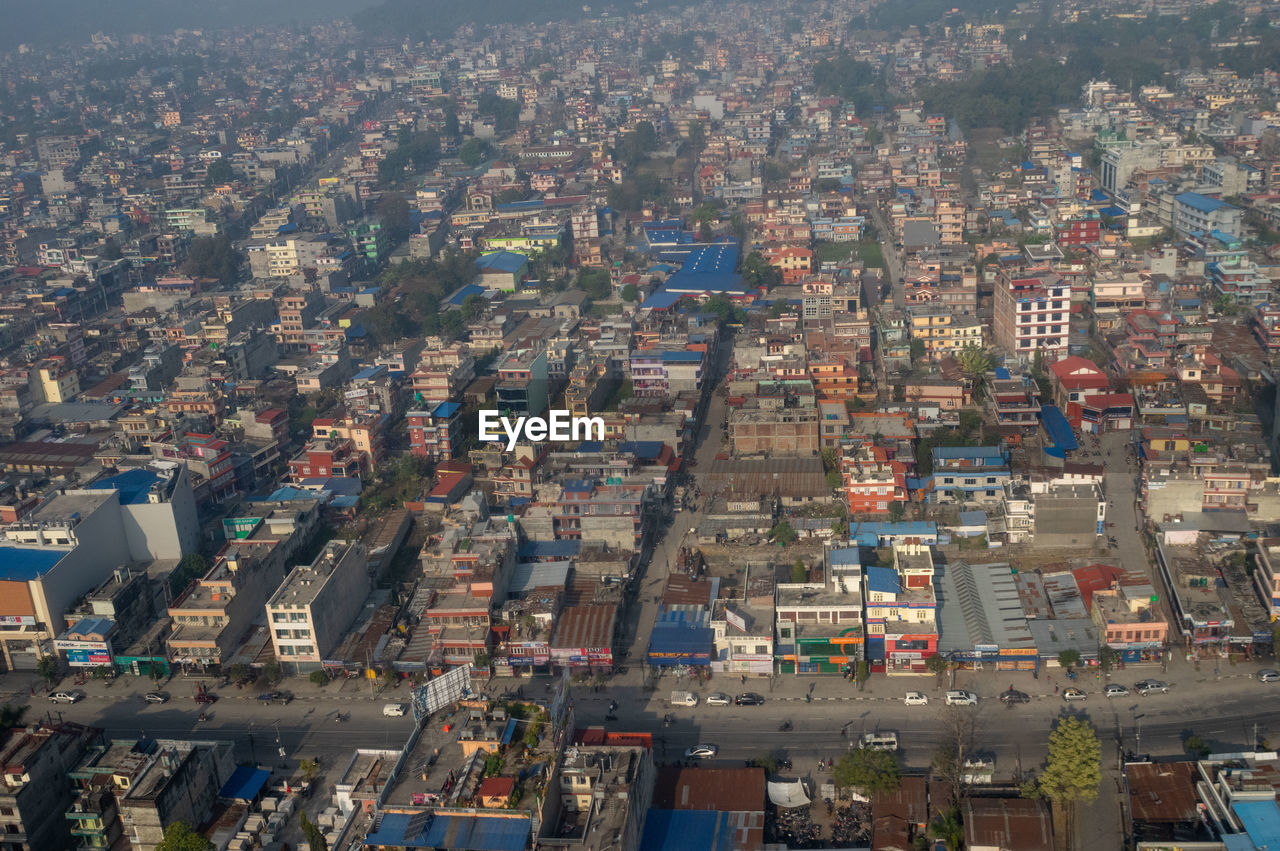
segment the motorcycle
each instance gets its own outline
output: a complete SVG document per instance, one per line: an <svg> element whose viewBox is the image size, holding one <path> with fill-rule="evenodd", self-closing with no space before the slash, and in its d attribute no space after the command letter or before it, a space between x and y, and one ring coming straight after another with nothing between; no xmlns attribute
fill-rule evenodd
<svg viewBox="0 0 1280 851"><path fill-rule="evenodd" d="M617 721L617 716L613 713L608 713L605 717L605 721Z"/></svg>
<svg viewBox="0 0 1280 851"><path fill-rule="evenodd" d="M792 729L792 724L788 719L780 724L779 731L788 731Z"/></svg>
<svg viewBox="0 0 1280 851"><path fill-rule="evenodd" d="M205 722L209 720L208 714L204 712L200 712L197 717L198 722Z"/></svg>
<svg viewBox="0 0 1280 851"><path fill-rule="evenodd" d="M345 714L339 712L335 714L335 721L339 723L345 722L350 717L349 713Z"/></svg>

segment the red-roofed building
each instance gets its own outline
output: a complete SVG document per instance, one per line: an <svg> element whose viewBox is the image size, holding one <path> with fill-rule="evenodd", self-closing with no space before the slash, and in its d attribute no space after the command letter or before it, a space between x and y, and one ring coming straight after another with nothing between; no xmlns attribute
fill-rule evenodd
<svg viewBox="0 0 1280 851"><path fill-rule="evenodd" d="M710 811L719 812L729 819L734 829L733 848L737 851L758 851L763 847L765 806L765 776L763 768L715 768L709 767L687 768L667 766L659 769L651 805L654 809Z"/></svg>
<svg viewBox="0 0 1280 851"><path fill-rule="evenodd" d="M1051 364L1048 368L1053 388L1053 397L1057 406L1065 411L1069 403L1082 401L1083 397L1090 393L1105 392L1110 389L1110 381L1105 372L1090 360L1079 356L1071 356Z"/></svg>
<svg viewBox="0 0 1280 851"><path fill-rule="evenodd" d="M1073 428L1090 433L1099 433L1112 430L1131 429L1134 422L1136 407L1132 394L1126 393L1089 394L1080 402L1070 402L1065 409L1066 415Z"/></svg>
<svg viewBox="0 0 1280 851"><path fill-rule="evenodd" d="M508 776L496 776L485 779L480 785L477 791L476 796L482 808L502 808L508 804L515 788L516 778Z"/></svg>

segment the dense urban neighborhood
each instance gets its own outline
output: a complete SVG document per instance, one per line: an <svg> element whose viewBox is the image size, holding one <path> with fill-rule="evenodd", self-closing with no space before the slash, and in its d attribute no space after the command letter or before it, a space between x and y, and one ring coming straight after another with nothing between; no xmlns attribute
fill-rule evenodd
<svg viewBox="0 0 1280 851"><path fill-rule="evenodd" d="M1027 0L676 3L328 3L207 11L69 2L17 14L0 47L0 851L638 850L844 848L884 851L1257 851L1280 846L1280 464L1280 5L1272 0Z"/></svg>

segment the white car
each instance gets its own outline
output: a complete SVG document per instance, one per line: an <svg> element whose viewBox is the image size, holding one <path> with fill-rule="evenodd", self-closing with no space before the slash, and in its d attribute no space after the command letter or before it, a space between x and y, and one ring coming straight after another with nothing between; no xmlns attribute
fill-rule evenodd
<svg viewBox="0 0 1280 851"><path fill-rule="evenodd" d="M718 746L713 744L699 744L691 747L685 751L685 757L689 759L705 759L714 758L718 752Z"/></svg>
<svg viewBox="0 0 1280 851"><path fill-rule="evenodd" d="M733 702L729 695L722 693L713 693L706 698L705 702L707 706L728 706Z"/></svg>
<svg viewBox="0 0 1280 851"><path fill-rule="evenodd" d="M383 706L382 714L386 717L403 717L405 714L405 708L403 704L397 703L390 703Z"/></svg>
<svg viewBox="0 0 1280 851"><path fill-rule="evenodd" d="M1076 688L1068 688L1064 690L1063 695L1064 700L1068 701L1083 700L1087 699L1087 693L1083 690Z"/></svg>
<svg viewBox="0 0 1280 851"><path fill-rule="evenodd" d="M1122 685L1113 683L1106 686L1104 690L1104 694L1106 698L1121 697L1125 697L1130 695L1129 689Z"/></svg>
<svg viewBox="0 0 1280 851"><path fill-rule="evenodd" d="M912 706L922 706L928 704L928 696L922 692L912 691L906 693L904 700L905 705Z"/></svg>
<svg viewBox="0 0 1280 851"><path fill-rule="evenodd" d="M959 690L946 691L945 701L948 706L976 706L978 702L976 694L967 691Z"/></svg>
<svg viewBox="0 0 1280 851"><path fill-rule="evenodd" d="M1260 671L1257 676L1258 680L1264 683L1269 683L1280 682L1280 671L1268 669Z"/></svg>
<svg viewBox="0 0 1280 851"><path fill-rule="evenodd" d="M59 691L49 695L50 702L55 703L62 703L73 704L84 697L81 693L73 691Z"/></svg>

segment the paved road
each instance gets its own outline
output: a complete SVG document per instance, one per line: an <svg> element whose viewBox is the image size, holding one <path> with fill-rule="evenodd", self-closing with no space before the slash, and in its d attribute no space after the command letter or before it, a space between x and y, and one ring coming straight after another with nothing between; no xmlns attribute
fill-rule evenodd
<svg viewBox="0 0 1280 851"><path fill-rule="evenodd" d="M902 261L894 245L894 234L888 223L878 202L873 200L870 206L871 215L875 224L892 289L893 301L894 306L901 308L905 307L905 285L899 282L903 280L904 274Z"/></svg>

